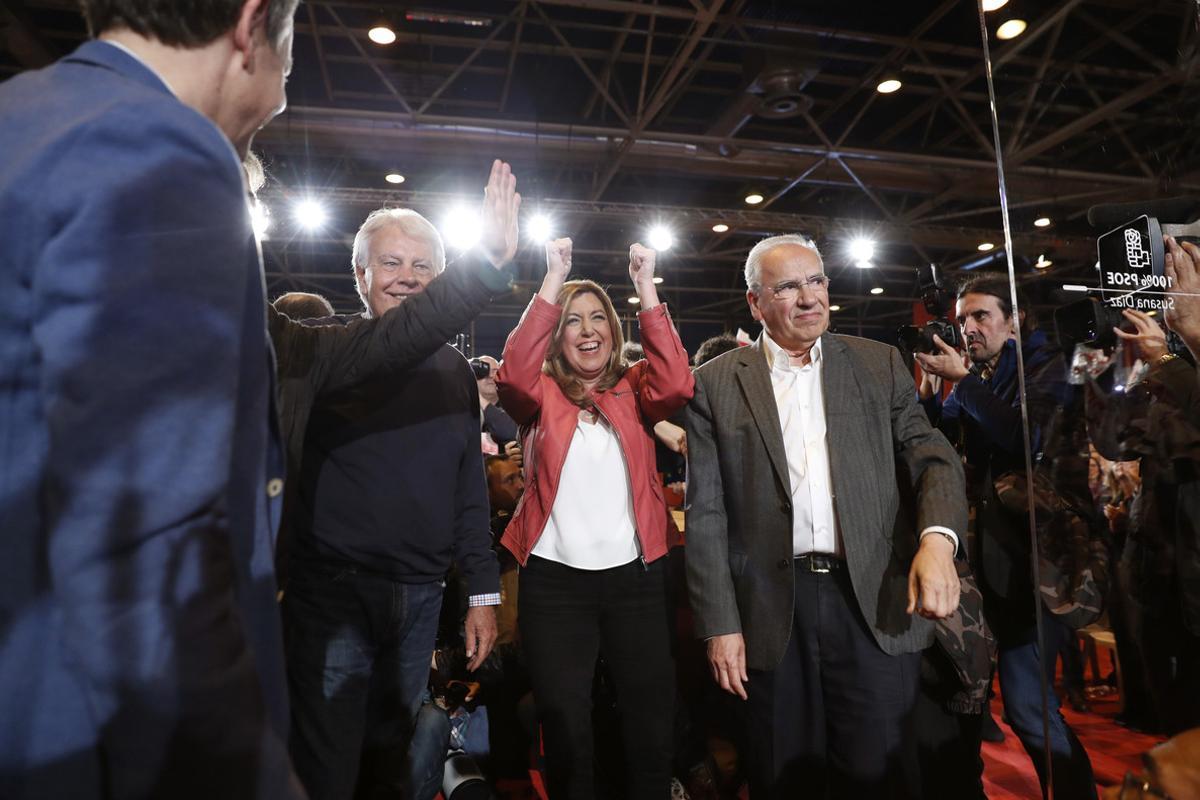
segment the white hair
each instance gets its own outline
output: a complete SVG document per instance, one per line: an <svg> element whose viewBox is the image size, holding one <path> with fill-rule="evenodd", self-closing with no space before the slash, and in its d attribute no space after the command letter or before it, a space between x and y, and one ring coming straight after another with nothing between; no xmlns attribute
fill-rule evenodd
<svg viewBox="0 0 1200 800"><path fill-rule="evenodd" d="M823 259L816 245L812 239L799 234L785 234L771 237L761 240L752 248L747 257L744 270L746 284L748 289L753 289L760 286L761 276L761 260L770 251L777 247L787 245L797 245L811 250L816 256L823 272Z"/></svg>
<svg viewBox="0 0 1200 800"><path fill-rule="evenodd" d="M365 270L370 262L370 241L372 236L382 228L395 226L406 236L426 243L433 252L433 265L435 273L439 274L444 270L446 262L445 250L442 238L436 227L420 214L410 209L400 208L381 208L370 213L355 235L352 254L352 267L360 267Z"/></svg>

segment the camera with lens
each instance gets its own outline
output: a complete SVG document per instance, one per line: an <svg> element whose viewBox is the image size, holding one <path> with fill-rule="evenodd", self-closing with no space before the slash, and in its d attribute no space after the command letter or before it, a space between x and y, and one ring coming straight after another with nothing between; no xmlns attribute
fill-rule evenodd
<svg viewBox="0 0 1200 800"><path fill-rule="evenodd" d="M935 335L952 348L960 348L961 338L959 327L947 317L955 304L953 292L943 287L937 266L933 264L917 267L918 285L924 308L934 318L922 326L901 326L897 331L898 346L910 360L913 353L937 353L941 352L934 340Z"/></svg>
<svg viewBox="0 0 1200 800"><path fill-rule="evenodd" d="M469 364L476 380L483 380L491 375L492 368L490 364L479 357L469 359Z"/></svg>

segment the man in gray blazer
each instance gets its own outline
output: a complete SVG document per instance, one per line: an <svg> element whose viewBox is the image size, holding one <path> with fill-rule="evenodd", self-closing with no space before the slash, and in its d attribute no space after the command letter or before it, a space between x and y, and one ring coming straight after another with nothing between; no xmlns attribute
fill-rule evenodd
<svg viewBox="0 0 1200 800"><path fill-rule="evenodd" d="M689 453L687 575L698 635L707 640L708 661L718 685L746 701L751 797L793 797L811 790L813 797L906 797L920 794L910 713L917 691L919 652L933 642L933 620L947 617L958 606L959 584L953 560L968 519L960 458L917 405L913 379L893 346L829 333L828 282L817 247L801 235L766 238L751 250L745 267L748 305L765 330L754 344L718 357L696 371L696 394L686 413Z"/></svg>

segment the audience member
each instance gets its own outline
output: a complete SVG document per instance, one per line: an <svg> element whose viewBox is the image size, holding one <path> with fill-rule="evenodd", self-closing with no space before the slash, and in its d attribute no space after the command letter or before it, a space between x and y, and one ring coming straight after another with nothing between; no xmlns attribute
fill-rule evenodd
<svg viewBox="0 0 1200 800"><path fill-rule="evenodd" d="M496 374L500 365L493 357L484 355L471 360L471 365L475 375L482 414L482 432L495 448L492 454L509 454L509 445L516 442L518 435L517 425L500 405L496 384Z"/></svg>
<svg viewBox="0 0 1200 800"><path fill-rule="evenodd" d="M290 750L311 798L346 798L359 793L400 791L405 782L403 757L425 691L442 598L442 581L453 560L468 587L471 608L466 612L465 643L469 669L475 670L490 653L497 630L492 606L499 602L498 572L488 527L488 511L479 444L478 391L466 361L452 346L429 344L433 354L404 371L368 375L354 388L317 397L304 437L299 492L292 520L295 538L290 565L291 579L283 601L293 718ZM352 264L365 319L386 318L427 297L446 263L440 233L423 217L408 209L382 209L370 214L355 236ZM494 267L510 261L516 250L519 197L507 165L495 163L485 199L483 251ZM349 318L333 318L332 324L360 324Z"/></svg>
<svg viewBox="0 0 1200 800"><path fill-rule="evenodd" d="M731 334L725 333L710 338L701 343L693 357L693 363L695 367L699 367L711 360L727 352L738 349L740 346L735 336Z"/></svg>
<svg viewBox="0 0 1200 800"><path fill-rule="evenodd" d="M295 0L215 0L203 4L137 0L84 0L81 6L93 39L48 68L22 74L0 85L0 232L0 347L4 352L0 439L4 441L0 504L5 550L0 620L0 796L7 798L171 797L202 798L303 797L283 747L288 715L272 554L284 464L276 428L262 265L250 223L240 158L254 133L283 107L285 79L290 68Z"/></svg>
<svg viewBox="0 0 1200 800"><path fill-rule="evenodd" d="M1061 639L1071 632L1055 623L1044 625L1045 642L1038 642L1027 513L1007 513L996 489L998 479L1007 474L1024 473L1026 446L1038 453L1045 443L1047 427L1067 398L1066 370L1062 355L1039 329L1026 301L1015 315L1010 302L1010 285L1004 276L981 275L964 283L958 290L956 311L967 353L965 357L938 338L939 353L915 355L923 372L918 393L931 419L953 442L961 441L968 473L967 494L975 510L974 544L969 556L983 595L984 613L998 641L998 673L1007 720L1027 751L1044 786L1046 774L1043 708L1048 708L1055 797L1094 798L1095 783L1088 755L1063 717L1057 696L1050 690L1043 699L1041 672L1053 668ZM1026 441L1023 431L1016 347L1022 347L1031 441ZM949 381L955 388L943 402L938 379Z"/></svg>
<svg viewBox="0 0 1200 800"><path fill-rule="evenodd" d="M272 304L276 311L298 321L331 316L335 313L333 307L326 298L318 294L306 292L295 291L285 293L279 296Z"/></svg>
<svg viewBox="0 0 1200 800"><path fill-rule="evenodd" d="M953 557L967 522L960 460L917 407L909 375L894 347L829 333L828 279L815 244L799 235L765 238L750 251L745 268L748 305L764 331L756 343L696 369L696 393L686 412L689 455L687 572L697 636L706 639L712 675L722 688L746 700L752 797L793 797L801 785L815 796L847 798L920 796L912 721L921 651L934 641L933 621L952 614L961 593ZM901 499L916 495L915 513Z"/></svg>
<svg viewBox="0 0 1200 800"><path fill-rule="evenodd" d="M556 800L594 797L591 696L598 655L603 655L616 691L628 778L623 797L666 798L671 778L674 685L666 575L666 510L654 465L654 446L647 427L676 411L692 394L692 378L682 345L654 285L655 252L635 243L630 249L629 273L641 302L639 321L647 358L631 366L623 364L621 324L606 292L590 280L566 281L571 265L571 240L562 238L547 244L547 271L542 286L506 343L498 384L502 403L525 430L526 449L533 451L527 491L501 542L524 564L520 574L519 624L543 735L549 792Z"/></svg>

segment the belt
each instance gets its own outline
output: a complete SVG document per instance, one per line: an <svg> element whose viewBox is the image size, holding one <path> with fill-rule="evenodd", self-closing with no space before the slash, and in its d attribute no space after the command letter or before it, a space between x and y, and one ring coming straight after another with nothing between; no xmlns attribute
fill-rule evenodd
<svg viewBox="0 0 1200 800"><path fill-rule="evenodd" d="M827 573L844 568L845 561L831 554L823 553L807 553L795 557L794 561L796 568L813 573Z"/></svg>

